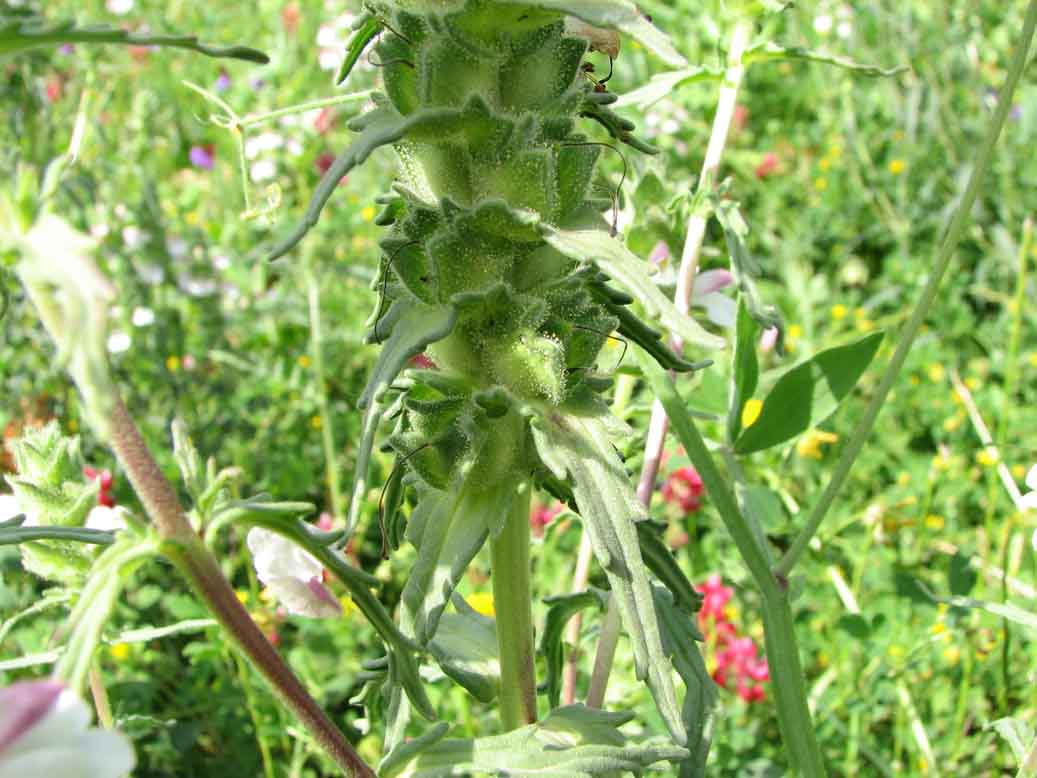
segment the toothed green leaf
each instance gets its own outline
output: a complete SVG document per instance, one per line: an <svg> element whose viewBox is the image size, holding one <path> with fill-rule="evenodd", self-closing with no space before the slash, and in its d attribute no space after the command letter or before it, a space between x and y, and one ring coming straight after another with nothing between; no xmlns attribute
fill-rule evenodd
<svg viewBox="0 0 1037 778"><path fill-rule="evenodd" d="M543 228L547 242L567 256L583 261L593 261L611 277L613 281L641 303L649 313L655 316L672 334L680 337L687 343L710 349L724 348L725 342L723 338L708 333L691 317L680 313L648 276L646 264L604 231L589 230L569 231L558 230L546 225Z"/></svg>
<svg viewBox="0 0 1037 778"><path fill-rule="evenodd" d="M645 511L633 492L630 478L612 445L603 411L595 415L566 414L560 410L533 421L533 435L537 450L544 464L560 479L569 478L578 507L597 559L607 576L618 605L622 623L631 640L638 680L645 680L675 741L684 743L686 737L678 710L670 663L664 655L647 572L640 550L635 522L645 518Z"/></svg>
<svg viewBox="0 0 1037 778"><path fill-rule="evenodd" d="M420 643L427 644L435 634L440 617L460 578L489 536L490 532L507 514L514 496L514 484L507 483L486 489L484 483L476 483L471 478L455 490L425 494L412 515L406 538L417 548L418 553L402 595L403 602L410 615L416 637Z"/></svg>
<svg viewBox="0 0 1037 778"><path fill-rule="evenodd" d="M350 509L349 526L355 526L367 487L367 469L376 431L383 412L381 397L410 359L423 351L430 344L445 337L453 328L456 315L455 310L448 306L428 306L414 301L396 300L383 319L375 323L375 330L391 327L391 334L383 346L359 404L366 409L360 446L357 453L355 478Z"/></svg>
<svg viewBox="0 0 1037 778"><path fill-rule="evenodd" d="M627 772L638 774L658 762L685 758L688 751L670 744L628 744L618 727L630 719L633 714L620 714L588 709L580 704L556 709L542 721L502 735L473 739L443 739L449 728L445 723L413 740L398 746L380 762L378 773L383 778L444 778L476 775L519 778L592 778L596 776L611 778Z"/></svg>

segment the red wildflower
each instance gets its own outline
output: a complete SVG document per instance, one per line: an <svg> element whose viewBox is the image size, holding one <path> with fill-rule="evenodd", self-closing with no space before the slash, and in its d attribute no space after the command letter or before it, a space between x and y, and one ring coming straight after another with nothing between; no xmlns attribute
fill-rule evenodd
<svg viewBox="0 0 1037 778"><path fill-rule="evenodd" d="M563 506L557 501L550 506L540 505L533 509L530 516L530 523L533 534L537 537L542 537L544 533L544 528L553 521L556 516L562 512Z"/></svg>
<svg viewBox="0 0 1037 778"><path fill-rule="evenodd" d="M687 466L674 471L669 477L663 487L662 494L664 501L678 505L686 513L697 511L701 506L701 496L705 490L704 484L694 467Z"/></svg>
<svg viewBox="0 0 1037 778"><path fill-rule="evenodd" d="M757 655L757 646L751 637L739 637L736 628L728 619L727 604L733 596L733 589L724 585L719 575L713 574L696 589L705 596L699 615L700 625L708 641L715 651L715 668L712 674L714 681L721 686L728 686L730 681L734 683L736 693L747 702L762 701L766 695L762 682L769 680L769 669L766 658Z"/></svg>
<svg viewBox="0 0 1037 778"><path fill-rule="evenodd" d="M769 177L778 171L779 163L777 155L773 152L767 152L755 169L755 176L761 180Z"/></svg>
<svg viewBox="0 0 1037 778"><path fill-rule="evenodd" d="M112 473L107 469L100 471L90 466L85 466L83 472L86 478L99 481L100 487L98 495L98 504L107 507L114 507L116 503L111 492L114 481Z"/></svg>

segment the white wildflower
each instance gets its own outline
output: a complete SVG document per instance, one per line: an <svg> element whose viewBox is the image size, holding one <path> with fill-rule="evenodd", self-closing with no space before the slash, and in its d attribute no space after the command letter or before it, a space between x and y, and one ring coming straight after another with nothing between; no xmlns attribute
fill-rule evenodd
<svg viewBox="0 0 1037 778"><path fill-rule="evenodd" d="M258 578L291 614L315 617L333 617L341 614L341 605L322 582L323 567L318 560L291 541L271 531L260 528L253 528L248 533L247 544L252 555Z"/></svg>
<svg viewBox="0 0 1037 778"><path fill-rule="evenodd" d="M17 682L0 690L0 778L21 778L44 775L48 778L123 778L134 768L136 762L131 742L122 733L89 727L91 714L83 701L59 683L51 680Z"/></svg>

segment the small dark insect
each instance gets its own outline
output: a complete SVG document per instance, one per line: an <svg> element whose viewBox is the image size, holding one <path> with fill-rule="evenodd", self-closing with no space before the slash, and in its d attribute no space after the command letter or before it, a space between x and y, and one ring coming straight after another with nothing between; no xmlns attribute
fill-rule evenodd
<svg viewBox="0 0 1037 778"><path fill-rule="evenodd" d="M623 362L629 346L629 342L624 338L620 336L605 333L599 330L583 325L573 323L571 325L574 329L578 329L588 331L604 337L609 340L617 341L623 343L623 351L615 366L613 366L610 372L617 370ZM590 370L590 366L576 368L571 368L568 372L585 371Z"/></svg>
<svg viewBox="0 0 1037 778"><path fill-rule="evenodd" d="M610 237L616 237L618 233L618 210L619 196L626 179L628 171L628 164L625 155L616 147L610 144L604 142L590 141L583 141L579 142L565 142L560 145L573 147L580 146L602 146L610 149L617 153L621 158L623 165L623 169L620 181L615 192L611 195L612 202L613 220L610 229Z"/></svg>

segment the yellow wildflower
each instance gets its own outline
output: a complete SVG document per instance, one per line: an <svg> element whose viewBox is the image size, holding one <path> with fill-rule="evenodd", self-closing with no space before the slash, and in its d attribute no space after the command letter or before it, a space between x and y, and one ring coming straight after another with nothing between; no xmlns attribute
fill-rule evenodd
<svg viewBox="0 0 1037 778"><path fill-rule="evenodd" d="M896 644L892 644L887 648L887 653L890 657L894 659L898 659L904 656L904 649L900 645Z"/></svg>
<svg viewBox="0 0 1037 778"><path fill-rule="evenodd" d="M906 486L910 483L911 479L911 474L905 471L903 471L898 474L897 479L897 484L901 486Z"/></svg>
<svg viewBox="0 0 1037 778"><path fill-rule="evenodd" d="M1024 478L1027 471L1025 466L1018 464L1012 466L1011 471L1012 474L1015 478L1020 479ZM70 426L71 428L71 421Z"/></svg>
<svg viewBox="0 0 1037 778"><path fill-rule="evenodd" d="M165 365L168 371L175 372L179 369L180 365L180 360L178 356L173 355L166 358Z"/></svg>
<svg viewBox="0 0 1037 778"><path fill-rule="evenodd" d="M471 608L481 614L491 617L495 616L494 599L492 593L484 592L479 592L469 595L465 600Z"/></svg>
<svg viewBox="0 0 1037 778"><path fill-rule="evenodd" d="M741 421L743 428L747 428L753 425L758 419L761 413L763 404L759 399L748 399L743 407L741 417Z"/></svg>
<svg viewBox="0 0 1037 778"><path fill-rule="evenodd" d="M944 430L948 432L952 432L958 429L962 424L964 420L963 416L960 414L945 419L942 425Z"/></svg>
<svg viewBox="0 0 1037 778"><path fill-rule="evenodd" d="M868 332L875 328L875 322L869 318L858 318L856 322L856 327L859 332Z"/></svg>
<svg viewBox="0 0 1037 778"><path fill-rule="evenodd" d="M826 177L822 176L817 178L814 182L814 186L816 190L821 191L825 191L828 187L828 181Z"/></svg>
<svg viewBox="0 0 1037 778"><path fill-rule="evenodd" d="M348 594L344 594L338 599L342 609L343 618L351 616L359 610L350 596Z"/></svg>
<svg viewBox="0 0 1037 778"><path fill-rule="evenodd" d="M830 169L832 162L829 157L825 157L820 160L819 161L818 165L821 171L827 171Z"/></svg>
<svg viewBox="0 0 1037 778"><path fill-rule="evenodd" d="M1037 352L1031 352L1028 357L1028 361L1031 367L1037 367Z"/></svg>
<svg viewBox="0 0 1037 778"><path fill-rule="evenodd" d="M374 218L376 214L374 206L365 206L360 213L362 219L366 222L371 222Z"/></svg>
<svg viewBox="0 0 1037 778"><path fill-rule="evenodd" d="M838 441L838 435L829 432L818 430L814 430L801 437L796 446L797 452L800 456L820 460L823 455L821 448L821 444L832 443Z"/></svg>
<svg viewBox="0 0 1037 778"><path fill-rule="evenodd" d="M988 446L976 453L975 459L977 463L986 467L995 466L999 461L999 455L997 449L992 446Z"/></svg>
<svg viewBox="0 0 1037 778"><path fill-rule="evenodd" d="M931 363L927 369L927 373L930 380L935 383L943 382L946 378L946 368L940 363Z"/></svg>
<svg viewBox="0 0 1037 778"><path fill-rule="evenodd" d="M128 643L120 642L111 645L109 648L109 652L112 658L118 661L124 661L129 657L130 651L130 647Z"/></svg>
<svg viewBox="0 0 1037 778"><path fill-rule="evenodd" d="M831 315L834 320L838 321L843 319L848 315L848 310L846 306L842 304L837 304L831 307Z"/></svg>
<svg viewBox="0 0 1037 778"><path fill-rule="evenodd" d="M200 223L200 216L197 211L192 211L188 212L185 216L185 222L189 225L194 226Z"/></svg>
<svg viewBox="0 0 1037 778"><path fill-rule="evenodd" d="M75 433L78 429L78 423L76 419L70 419L67 424L69 431Z"/></svg>
<svg viewBox="0 0 1037 778"><path fill-rule="evenodd" d="M315 415L310 418L309 423L311 428L316 429L321 429L323 423L322 419L320 415Z"/></svg>
<svg viewBox="0 0 1037 778"><path fill-rule="evenodd" d="M311 358L305 354L298 357L297 361L298 365L304 369L309 368L311 364Z"/></svg>
<svg viewBox="0 0 1037 778"><path fill-rule="evenodd" d="M899 175L905 171L906 167L906 162L901 159L894 159L889 162L888 169L892 175Z"/></svg>
<svg viewBox="0 0 1037 778"><path fill-rule="evenodd" d="M951 645L944 650L943 655L944 660L953 666L958 664L961 658L961 651L957 646Z"/></svg>

